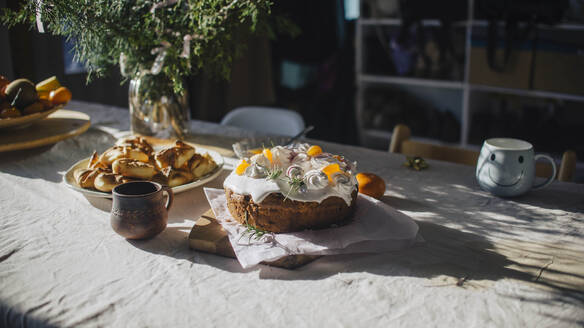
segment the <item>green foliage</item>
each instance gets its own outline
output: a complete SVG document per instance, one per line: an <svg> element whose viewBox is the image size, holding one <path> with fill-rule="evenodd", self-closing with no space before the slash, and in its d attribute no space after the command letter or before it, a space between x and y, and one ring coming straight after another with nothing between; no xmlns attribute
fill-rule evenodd
<svg viewBox="0 0 584 328"><path fill-rule="evenodd" d="M184 87L182 83L186 76L200 72L226 79L230 77L232 61L245 50L245 39L252 35L275 35L274 28L280 31L286 30L291 34L297 34L298 30L288 21L280 17L270 17L273 2L268 0L122 0L25 0L19 10L4 9L0 15L0 21L9 28L22 22L36 29L36 14L40 12L45 31L74 41L76 58L86 63L90 72L88 80L95 76L102 76L111 68L120 64L120 56L125 56L125 74L130 78L150 69L160 51L167 51L159 78L171 81L175 92L181 93ZM185 42L185 37L192 40Z"/></svg>
<svg viewBox="0 0 584 328"><path fill-rule="evenodd" d="M283 170L278 168L278 169L269 170L268 174L266 178L266 179L270 180L274 180L278 179L283 172Z"/></svg>
<svg viewBox="0 0 584 328"><path fill-rule="evenodd" d="M294 194L300 192L306 186L302 177L294 177L282 176L283 170L279 168L275 168L268 171L266 178L268 180L280 180L288 183L290 188L285 197L283 201L287 200L290 194Z"/></svg>
<svg viewBox="0 0 584 328"><path fill-rule="evenodd" d="M253 226L249 224L248 219L248 213L246 210L245 215L245 221L244 225L247 229L241 234L240 239L246 235L250 238L248 238L248 243L250 242L252 238L256 240L260 240L264 235L268 233L268 232L259 228Z"/></svg>
<svg viewBox="0 0 584 328"><path fill-rule="evenodd" d="M290 194L298 193L305 184L302 178L296 177L290 177L292 178L288 178L288 183L290 187L290 188L284 199L284 201L288 198Z"/></svg>

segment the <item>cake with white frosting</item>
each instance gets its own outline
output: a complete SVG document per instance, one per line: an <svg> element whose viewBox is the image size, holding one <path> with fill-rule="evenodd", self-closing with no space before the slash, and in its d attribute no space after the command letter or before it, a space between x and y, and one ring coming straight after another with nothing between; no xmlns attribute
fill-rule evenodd
<svg viewBox="0 0 584 328"><path fill-rule="evenodd" d="M224 182L228 208L231 214L239 223L270 232L289 232L328 227L345 221L352 214L358 191L355 175L356 163L352 163L341 156L323 152L319 146L311 146L307 144L296 144L287 146L278 146L271 148L260 149L250 158L241 160L234 171L228 176Z"/></svg>

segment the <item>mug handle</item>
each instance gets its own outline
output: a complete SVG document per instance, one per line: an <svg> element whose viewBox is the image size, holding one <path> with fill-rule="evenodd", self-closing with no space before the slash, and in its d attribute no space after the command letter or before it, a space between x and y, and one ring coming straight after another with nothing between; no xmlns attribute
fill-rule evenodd
<svg viewBox="0 0 584 328"><path fill-rule="evenodd" d="M162 190L167 192L168 198L165 206L167 210L168 211L169 211L173 203L174 198L174 194L170 186L163 186Z"/></svg>
<svg viewBox="0 0 584 328"><path fill-rule="evenodd" d="M549 185L555 179L556 173L556 165L553 159L549 156L541 154L535 155L534 160L535 161L536 161L540 158L542 158L546 159L552 164L553 172L551 176L544 182L538 185L533 186L533 189L540 189L545 187Z"/></svg>

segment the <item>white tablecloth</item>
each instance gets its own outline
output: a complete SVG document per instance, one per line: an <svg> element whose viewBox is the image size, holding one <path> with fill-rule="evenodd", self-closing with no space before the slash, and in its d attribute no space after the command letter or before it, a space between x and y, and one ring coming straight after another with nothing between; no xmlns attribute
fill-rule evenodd
<svg viewBox="0 0 584 328"><path fill-rule="evenodd" d="M179 194L170 213L168 228L160 235L149 241L128 241L115 234L109 224L108 202L91 201L61 183L63 172L79 159L88 156L93 150L102 151L114 143L114 135L129 128L128 110L72 101L67 108L90 113L93 127L83 135L59 143L48 149L0 154L0 326L207 327L280 327L435 326L449 327L518 326L541 327L580 326L584 324L584 185L554 182L550 187L513 199L500 199L480 190L474 178L474 168L428 160L430 169L419 172L402 167L404 159L399 155L324 142L318 142L327 151L344 155L359 162L359 170L378 173L389 185L383 201L417 220L425 242L405 251L373 255L349 255L324 257L294 271L265 266L243 271L236 260L190 250L186 239L195 219L209 208L201 187ZM198 134L219 133L230 136L246 135L240 130L194 121L191 129ZM221 187L225 172L208 186ZM211 136L198 136L200 143L214 141Z"/></svg>

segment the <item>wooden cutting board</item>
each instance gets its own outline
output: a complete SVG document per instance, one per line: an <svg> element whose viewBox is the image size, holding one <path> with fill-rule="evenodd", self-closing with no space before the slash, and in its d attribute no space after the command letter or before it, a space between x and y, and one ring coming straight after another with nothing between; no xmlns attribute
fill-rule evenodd
<svg viewBox="0 0 584 328"><path fill-rule="evenodd" d="M225 231L217 221L211 208L197 220L190 233L188 238L190 248L201 251L228 257L235 258L235 254ZM293 255L271 262L261 262L264 264L289 269L294 269L304 265L313 261L321 256L309 255Z"/></svg>

